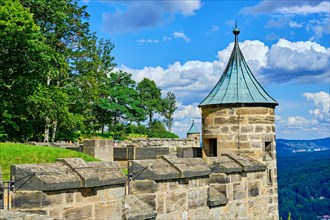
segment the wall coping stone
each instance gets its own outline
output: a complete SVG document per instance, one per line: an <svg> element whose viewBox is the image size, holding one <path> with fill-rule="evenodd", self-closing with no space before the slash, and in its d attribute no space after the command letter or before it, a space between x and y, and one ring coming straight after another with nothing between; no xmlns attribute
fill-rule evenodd
<svg viewBox="0 0 330 220"><path fill-rule="evenodd" d="M211 174L211 171L209 167L205 165L204 161L200 158L179 158L175 155L164 155L159 157L159 159L149 160L135 160L130 162L129 168L129 172L133 174L133 179L137 179L141 180L143 179L162 180L175 179L188 178L202 176L207 176Z"/></svg>
<svg viewBox="0 0 330 220"><path fill-rule="evenodd" d="M232 153L226 153L228 154L223 154L229 157L242 166L243 171L260 171L268 169L266 168L268 167L264 164L246 155L239 155Z"/></svg>
<svg viewBox="0 0 330 220"><path fill-rule="evenodd" d="M205 164L202 158L178 158L177 156L173 155L168 155L160 157L164 160L165 160L174 167L180 172L180 176L181 178L185 178L203 176L207 176L211 174L211 170Z"/></svg>
<svg viewBox="0 0 330 220"><path fill-rule="evenodd" d="M229 173L242 172L243 169L242 169L241 165L236 162L229 157L225 155L221 155L220 157L208 157L207 159L207 163L208 163L212 173Z"/></svg>
<svg viewBox="0 0 330 220"><path fill-rule="evenodd" d="M121 169L118 162L86 162L80 158L68 158L64 159L58 159L56 163L42 164L20 164L11 166L11 175L14 176L15 184L16 189L32 190L49 191L89 187L101 186L119 184L124 184L126 180L125 174Z"/></svg>

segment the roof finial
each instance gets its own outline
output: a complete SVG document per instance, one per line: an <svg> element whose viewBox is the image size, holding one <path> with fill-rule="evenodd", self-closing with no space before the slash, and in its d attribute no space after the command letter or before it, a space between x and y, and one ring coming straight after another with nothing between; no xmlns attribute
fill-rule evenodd
<svg viewBox="0 0 330 220"><path fill-rule="evenodd" d="M237 27L237 20L235 23L235 28L233 30L234 35L237 36L240 32L240 31Z"/></svg>

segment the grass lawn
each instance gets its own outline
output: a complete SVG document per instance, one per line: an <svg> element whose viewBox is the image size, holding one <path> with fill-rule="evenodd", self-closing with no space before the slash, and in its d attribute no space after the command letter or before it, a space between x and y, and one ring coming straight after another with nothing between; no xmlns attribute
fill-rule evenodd
<svg viewBox="0 0 330 220"><path fill-rule="evenodd" d="M50 163L55 162L57 158L70 158L77 157L82 158L86 161L98 161L98 160L90 156L76 151L59 148L54 147L38 146L24 144L4 143L0 143L0 166L2 170L3 180L9 180L10 174L10 165L15 164L22 164L45 163Z"/></svg>

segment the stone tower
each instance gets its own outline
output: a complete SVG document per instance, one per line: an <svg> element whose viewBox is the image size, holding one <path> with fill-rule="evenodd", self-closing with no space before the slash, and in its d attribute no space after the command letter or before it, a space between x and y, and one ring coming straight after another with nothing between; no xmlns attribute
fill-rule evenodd
<svg viewBox="0 0 330 220"><path fill-rule="evenodd" d="M218 157L222 154L230 153L234 153L244 157L244 155L249 156L263 163L267 166L267 178L272 190L277 191L276 158L275 127L275 108L278 104L262 87L256 79L247 64L239 47L238 40L239 30L236 26L233 31L235 38L235 44L227 65L220 79L210 93L199 105L202 111L202 127L203 157Z"/></svg>
<svg viewBox="0 0 330 220"><path fill-rule="evenodd" d="M195 140L195 144L198 145L199 145L200 141L200 132L195 125L194 121L193 119L192 124L190 128L187 133L187 139L190 139Z"/></svg>

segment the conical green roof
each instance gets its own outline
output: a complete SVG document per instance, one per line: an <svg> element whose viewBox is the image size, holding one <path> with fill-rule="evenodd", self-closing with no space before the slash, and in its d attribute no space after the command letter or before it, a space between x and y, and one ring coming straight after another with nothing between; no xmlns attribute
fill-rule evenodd
<svg viewBox="0 0 330 220"><path fill-rule="evenodd" d="M197 128L194 123L194 119L190 128L187 133L188 134L199 134L200 132Z"/></svg>
<svg viewBox="0 0 330 220"><path fill-rule="evenodd" d="M213 89L205 99L200 103L199 107L210 105L227 104L269 104L274 106L278 105L277 101L270 96L262 87L258 82L249 68L239 47L238 40L239 29L236 26L233 31L235 38L235 44L229 60L227 65L220 79Z"/></svg>

